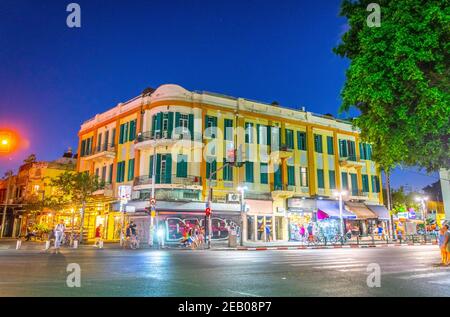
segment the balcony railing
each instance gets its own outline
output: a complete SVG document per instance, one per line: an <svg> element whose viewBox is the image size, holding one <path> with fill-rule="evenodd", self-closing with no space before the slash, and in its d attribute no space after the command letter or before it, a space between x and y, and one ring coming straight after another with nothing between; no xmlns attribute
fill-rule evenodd
<svg viewBox="0 0 450 317"><path fill-rule="evenodd" d="M281 184L274 184L273 189L273 191L294 191L296 190L296 186L295 185Z"/></svg>
<svg viewBox="0 0 450 317"><path fill-rule="evenodd" d="M199 186L202 184L201 177L197 176L177 177L176 174L173 175L169 178L164 175L159 176L157 173L156 177L155 184L172 184L192 186L198 185ZM145 185L153 184L152 183L152 177L148 176L139 176L141 177L136 177L134 180L134 186Z"/></svg>
<svg viewBox="0 0 450 317"><path fill-rule="evenodd" d="M97 146L88 151L86 151L80 156L82 157L86 157L94 155L101 153L107 152L111 153L115 153L116 149L116 145L114 144L102 144L101 146Z"/></svg>

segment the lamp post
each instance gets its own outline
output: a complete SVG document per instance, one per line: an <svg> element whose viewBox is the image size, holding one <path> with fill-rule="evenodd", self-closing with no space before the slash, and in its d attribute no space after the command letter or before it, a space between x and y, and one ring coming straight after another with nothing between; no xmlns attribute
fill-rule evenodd
<svg viewBox="0 0 450 317"><path fill-rule="evenodd" d="M340 225L340 233L342 237L344 236L344 232L343 217L343 200L342 198L348 193L345 191L338 191L333 194L339 198L339 207Z"/></svg>
<svg viewBox="0 0 450 317"><path fill-rule="evenodd" d="M3 210L3 214L2 218L0 234L0 238L3 238L5 225L6 221L6 216L8 203L10 191L10 187L13 173L12 171L8 171L5 176L8 178L7 185L5 200L5 202Z"/></svg>
<svg viewBox="0 0 450 317"><path fill-rule="evenodd" d="M424 235L426 236L427 231L426 226L426 203L425 203L428 199L428 197L426 196L418 196L417 198L416 196L416 201L420 202L421 203L422 215L423 220L424 224Z"/></svg>
<svg viewBox="0 0 450 317"><path fill-rule="evenodd" d="M245 234L244 229L245 211L244 194L247 189L248 191L248 187L246 186L240 186L236 189L240 192L240 202L241 220L241 245L243 244L244 234Z"/></svg>

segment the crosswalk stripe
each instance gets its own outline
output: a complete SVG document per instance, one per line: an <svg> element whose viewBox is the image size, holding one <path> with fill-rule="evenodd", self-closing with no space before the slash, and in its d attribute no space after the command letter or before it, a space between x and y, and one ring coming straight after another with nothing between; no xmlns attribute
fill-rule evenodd
<svg viewBox="0 0 450 317"><path fill-rule="evenodd" d="M401 279L407 280L416 279L427 278L431 278L450 274L450 272L436 272L432 273L416 274L414 274L414 275L398 277Z"/></svg>
<svg viewBox="0 0 450 317"><path fill-rule="evenodd" d="M450 279L443 279L445 280L431 281L427 281L432 284L445 285L450 285Z"/></svg>
<svg viewBox="0 0 450 317"><path fill-rule="evenodd" d="M324 266L334 266L332 267L343 265L347 265L361 263L368 263L365 261L353 261L350 263L347 261L326 261L322 262L304 263L293 263L289 265L292 266L317 266L315 267Z"/></svg>
<svg viewBox="0 0 450 317"><path fill-rule="evenodd" d="M343 263L346 262L353 261L353 259L337 259L339 260L334 259L314 260L302 260L300 259L296 260L290 259L285 261L279 260L272 263L277 264L283 264L296 263L300 264L302 263L309 264L307 263L316 264L331 262L331 263L335 262L339 262Z"/></svg>
<svg viewBox="0 0 450 317"><path fill-rule="evenodd" d="M345 264L341 265L333 265L317 266L312 267L315 269L337 269L341 268L354 267L366 266L370 263L366 262L362 262L364 263Z"/></svg>
<svg viewBox="0 0 450 317"><path fill-rule="evenodd" d="M413 268L407 269L400 271L385 271L386 269L391 268L396 268L399 266L397 265L393 266L381 266L381 273L382 275L387 274L397 274L410 272L414 272L419 271L417 272L430 270L430 268L421 268L423 267L417 268ZM367 268L354 268L350 269L341 269L337 271L341 272L366 272ZM422 266L424 265L420 265L418 266Z"/></svg>

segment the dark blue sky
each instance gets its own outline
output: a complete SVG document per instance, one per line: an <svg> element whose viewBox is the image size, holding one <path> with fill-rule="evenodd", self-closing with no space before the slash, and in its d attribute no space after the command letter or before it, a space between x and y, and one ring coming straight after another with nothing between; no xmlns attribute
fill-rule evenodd
<svg viewBox="0 0 450 317"><path fill-rule="evenodd" d="M168 1L32 0L0 0L0 127L11 126L19 128L29 146L9 157L0 156L0 174L10 168L16 169L28 153L35 153L41 161L57 158L69 146L76 148L78 127L85 120L139 94L147 86L155 87L165 83L177 83L189 90L204 90L269 102L276 100L285 106L305 106L309 111L336 114L340 103L339 93L345 79L345 70L349 63L331 52L345 29L345 19L338 17L340 0L296 1L218 1ZM396 172L393 177L394 186L406 183L418 187L432 182L436 179L413 173ZM82 26L79 30L66 27L66 7L72 1L81 5Z"/></svg>

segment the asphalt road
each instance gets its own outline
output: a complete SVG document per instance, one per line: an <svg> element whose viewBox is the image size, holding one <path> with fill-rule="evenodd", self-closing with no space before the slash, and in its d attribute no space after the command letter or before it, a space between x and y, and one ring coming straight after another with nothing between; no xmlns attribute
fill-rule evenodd
<svg viewBox="0 0 450 317"><path fill-rule="evenodd" d="M0 250L0 296L224 296L228 297L255 296L442 296L450 296L450 267L438 267L439 253L437 246L410 246L385 248L259 251L238 251L172 250L168 251L140 250L64 250L59 254L50 254L39 251ZM67 267L69 263L78 263L81 269L81 288L66 287ZM377 263L381 270L380 287L368 287L366 281L368 276L367 267L370 263Z"/></svg>

